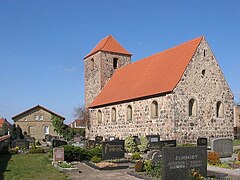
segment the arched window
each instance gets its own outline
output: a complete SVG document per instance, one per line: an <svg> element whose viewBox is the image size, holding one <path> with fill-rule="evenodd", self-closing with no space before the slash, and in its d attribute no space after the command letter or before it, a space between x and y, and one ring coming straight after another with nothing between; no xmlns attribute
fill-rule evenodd
<svg viewBox="0 0 240 180"><path fill-rule="evenodd" d="M196 116L197 112L197 105L195 99L194 100L193 98L189 100L189 116Z"/></svg>
<svg viewBox="0 0 240 180"><path fill-rule="evenodd" d="M128 105L127 110L127 119L128 121L132 121L132 109L131 105Z"/></svg>
<svg viewBox="0 0 240 180"><path fill-rule="evenodd" d="M33 134L33 126L28 126L28 133L29 135Z"/></svg>
<svg viewBox="0 0 240 180"><path fill-rule="evenodd" d="M100 109L98 112L98 117L97 115L98 121L98 123L102 123L102 113Z"/></svg>
<svg viewBox="0 0 240 180"><path fill-rule="evenodd" d="M112 120L112 122L116 122L116 109L114 108L112 108L111 116Z"/></svg>
<svg viewBox="0 0 240 180"><path fill-rule="evenodd" d="M216 116L220 118L224 117L224 109L223 105L221 101L218 101L216 105Z"/></svg>
<svg viewBox="0 0 240 180"><path fill-rule="evenodd" d="M151 105L151 117L154 118L158 117L158 105L157 101L153 101Z"/></svg>
<svg viewBox="0 0 240 180"><path fill-rule="evenodd" d="M44 126L44 133L45 135L49 134L49 126Z"/></svg>
<svg viewBox="0 0 240 180"><path fill-rule="evenodd" d="M118 68L118 58L113 58L113 68L116 69Z"/></svg>
<svg viewBox="0 0 240 180"><path fill-rule="evenodd" d="M91 70L94 70L94 59L92 57L90 65Z"/></svg>

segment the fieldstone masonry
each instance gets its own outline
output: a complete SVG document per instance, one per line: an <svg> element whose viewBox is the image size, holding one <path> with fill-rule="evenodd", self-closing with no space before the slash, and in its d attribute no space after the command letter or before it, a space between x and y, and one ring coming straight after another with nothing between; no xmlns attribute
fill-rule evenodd
<svg viewBox="0 0 240 180"><path fill-rule="evenodd" d="M143 99L110 105L98 108L89 109L90 115L90 129L87 136L93 140L95 136L100 135L106 138L110 136L114 136L123 139L130 135L135 135L140 136L144 135L159 134L162 140L177 139L179 143L192 142L196 142L198 137L205 137L209 139L220 137L233 137L233 95L227 83L215 57L204 38L198 47L188 66L178 84L173 91L173 92ZM112 59L115 55L105 52L99 52L85 59L85 91L86 105L89 105L98 94L111 76L112 69ZM195 116L188 116L188 105L191 98L195 98L197 105L197 112ZM151 112L150 108L153 101L157 101L159 114L157 118L151 118ZM221 101L224 108L224 117L217 117L216 112L216 105L217 101ZM123 55L115 56L120 59L119 68L130 63L130 57ZM133 110L132 121L127 120L127 105L131 105ZM116 107L116 122L111 122L111 109ZM94 58L96 67L91 73L89 61ZM102 113L102 123L97 122L97 113L99 109Z"/></svg>

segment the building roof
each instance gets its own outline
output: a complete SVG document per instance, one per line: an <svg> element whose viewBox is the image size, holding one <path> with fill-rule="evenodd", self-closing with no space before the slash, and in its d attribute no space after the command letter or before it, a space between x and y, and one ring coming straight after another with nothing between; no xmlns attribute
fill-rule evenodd
<svg viewBox="0 0 240 180"><path fill-rule="evenodd" d="M8 126L12 125L7 121L7 120L2 117L1 119L0 117L0 128L3 126L4 122L7 123Z"/></svg>
<svg viewBox="0 0 240 180"><path fill-rule="evenodd" d="M118 43L116 39L114 39L112 35L110 35L108 36L103 39L97 44L95 48L93 48L91 52L83 58L85 59L90 56L94 54L99 51L111 52L121 54L131 55L129 56L133 55L129 52L123 47Z"/></svg>
<svg viewBox="0 0 240 180"><path fill-rule="evenodd" d="M35 106L27 110L16 115L12 117L13 120L19 116L20 116L37 108L40 108L50 113L51 114L52 114L59 117L60 118L64 120L66 119L62 116L44 107L39 105L38 105L36 106Z"/></svg>
<svg viewBox="0 0 240 180"><path fill-rule="evenodd" d="M76 127L85 127L86 125L86 121L83 119L77 119L73 121L67 126L73 127L71 126L75 127L76 124Z"/></svg>
<svg viewBox="0 0 240 180"><path fill-rule="evenodd" d="M153 55L126 66L122 68L116 70L112 77L106 85L101 92L92 103L89 107L96 107L114 103L117 103L160 94L165 93L171 92L175 88L182 76L189 63L193 56L203 37L200 37L184 43L175 47Z"/></svg>

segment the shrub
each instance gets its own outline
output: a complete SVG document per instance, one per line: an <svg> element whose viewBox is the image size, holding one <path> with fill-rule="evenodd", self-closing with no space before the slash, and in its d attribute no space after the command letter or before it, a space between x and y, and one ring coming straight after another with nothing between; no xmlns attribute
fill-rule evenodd
<svg viewBox="0 0 240 180"><path fill-rule="evenodd" d="M213 152L208 152L208 160L209 164L214 165L221 163L220 162L219 154L217 152L211 151Z"/></svg>
<svg viewBox="0 0 240 180"><path fill-rule="evenodd" d="M140 153L138 152L136 152L132 154L131 159L133 160L137 160L141 159Z"/></svg>
<svg viewBox="0 0 240 180"><path fill-rule="evenodd" d="M58 166L62 168L72 168L72 165L67 163L60 163Z"/></svg>
<svg viewBox="0 0 240 180"><path fill-rule="evenodd" d="M135 164L135 171L138 172L142 172L143 170L144 165L143 161L137 161Z"/></svg>
<svg viewBox="0 0 240 180"><path fill-rule="evenodd" d="M153 176L155 178L160 179L160 178L162 175L162 161L157 161L159 162L155 165L157 166L154 166L152 171L151 172L151 176Z"/></svg>
<svg viewBox="0 0 240 180"><path fill-rule="evenodd" d="M101 158L96 156L93 156L90 161L94 163L98 163L101 162Z"/></svg>
<svg viewBox="0 0 240 180"><path fill-rule="evenodd" d="M141 153L143 153L147 151L149 147L149 142L147 138L143 136L141 136L140 139L141 144L137 146Z"/></svg>
<svg viewBox="0 0 240 180"><path fill-rule="evenodd" d="M38 147L34 149L30 149L29 152L31 154L44 153L45 153L44 149L42 147Z"/></svg>
<svg viewBox="0 0 240 180"><path fill-rule="evenodd" d="M138 150L137 145L133 137L132 136L128 136L125 140L125 150L128 152L132 153L137 151Z"/></svg>
<svg viewBox="0 0 240 180"><path fill-rule="evenodd" d="M152 161L150 160L145 160L144 163L144 169L148 175L151 174L151 173L153 169Z"/></svg>
<svg viewBox="0 0 240 180"><path fill-rule="evenodd" d="M68 145L63 145L65 146L60 146L64 148L64 152L65 160L69 162L72 161L77 161L90 160L93 156L97 156L97 157L101 158L101 149L100 147L96 147L91 149L87 149L79 147L76 147Z"/></svg>

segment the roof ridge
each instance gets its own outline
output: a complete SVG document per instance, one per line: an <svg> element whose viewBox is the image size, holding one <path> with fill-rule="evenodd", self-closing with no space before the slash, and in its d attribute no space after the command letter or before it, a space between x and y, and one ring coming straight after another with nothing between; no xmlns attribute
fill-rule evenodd
<svg viewBox="0 0 240 180"><path fill-rule="evenodd" d="M199 36L201 37L195 38L186 42L180 44L176 46L172 47L168 49L166 49L160 52L155 53L151 55L138 60L128 65L121 68L119 68L119 70L122 69L126 68L131 65L138 64L136 63L141 62L149 59L150 58L154 57L161 54L164 54L176 49L177 48L184 46L197 40L201 38L202 38L203 40L204 36Z"/></svg>
<svg viewBox="0 0 240 180"><path fill-rule="evenodd" d="M103 45L98 51L102 50L106 45L110 38L110 35L106 36L108 37L103 38L102 41L106 38L106 41Z"/></svg>

